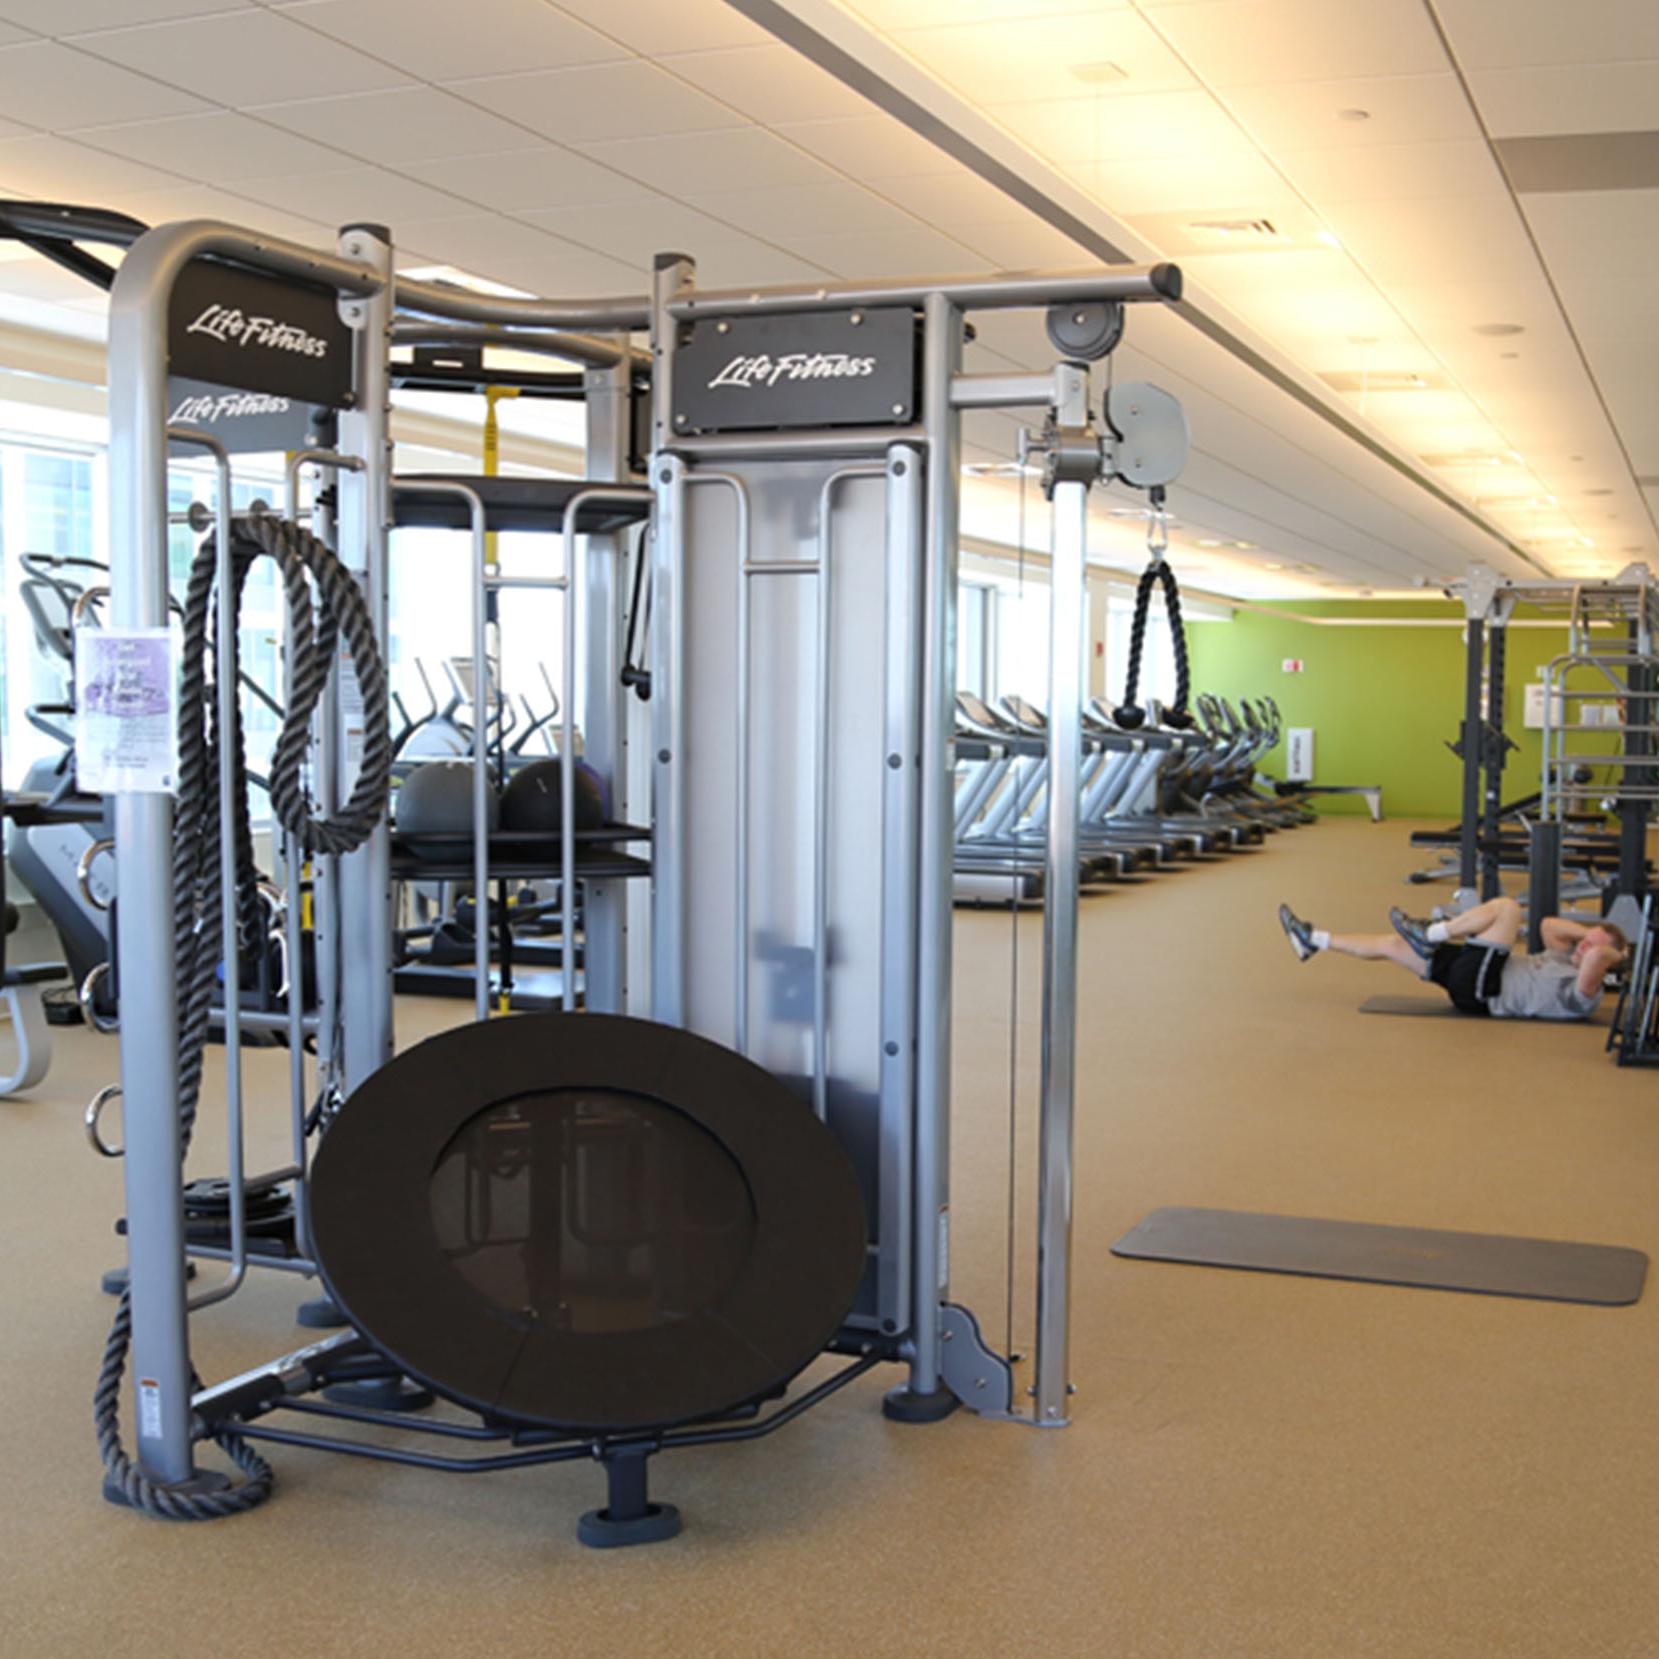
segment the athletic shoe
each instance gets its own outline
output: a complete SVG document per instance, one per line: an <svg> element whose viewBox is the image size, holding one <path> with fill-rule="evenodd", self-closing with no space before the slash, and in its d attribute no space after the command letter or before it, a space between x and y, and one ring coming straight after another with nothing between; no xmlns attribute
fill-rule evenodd
<svg viewBox="0 0 1659 1659"><path fill-rule="evenodd" d="M1299 961L1305 961L1318 953L1312 939L1312 928L1308 923L1296 917L1287 905L1281 903L1278 912L1279 921Z"/></svg>
<svg viewBox="0 0 1659 1659"><path fill-rule="evenodd" d="M1395 932L1408 943L1419 957L1426 961L1433 957L1436 946L1427 936L1428 920L1410 917L1397 906L1390 909L1389 920Z"/></svg>

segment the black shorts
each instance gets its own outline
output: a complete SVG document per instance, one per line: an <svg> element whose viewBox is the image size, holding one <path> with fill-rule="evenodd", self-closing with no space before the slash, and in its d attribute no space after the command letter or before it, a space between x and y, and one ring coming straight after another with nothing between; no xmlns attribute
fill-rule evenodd
<svg viewBox="0 0 1659 1659"><path fill-rule="evenodd" d="M1490 1000L1497 994L1510 952L1505 947L1447 942L1437 945L1429 963L1428 978L1446 990L1453 1004L1459 1011L1480 1016L1490 1015Z"/></svg>

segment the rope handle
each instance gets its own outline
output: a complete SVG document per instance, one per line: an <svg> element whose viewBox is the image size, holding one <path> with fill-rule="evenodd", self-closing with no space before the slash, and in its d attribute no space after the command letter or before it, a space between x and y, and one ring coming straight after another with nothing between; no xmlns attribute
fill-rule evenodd
<svg viewBox="0 0 1659 1659"><path fill-rule="evenodd" d="M1190 693L1190 663L1177 578L1165 558L1168 545L1168 520L1164 508L1164 488L1156 485L1148 491L1151 508L1148 519L1147 543L1150 559L1139 580L1131 631L1129 658L1123 702L1114 711L1115 722L1125 730L1138 730L1146 721L1146 711L1137 698L1152 591L1156 584L1162 587L1176 670L1177 687L1174 704L1164 712L1165 724L1184 730L1193 724L1188 709Z"/></svg>

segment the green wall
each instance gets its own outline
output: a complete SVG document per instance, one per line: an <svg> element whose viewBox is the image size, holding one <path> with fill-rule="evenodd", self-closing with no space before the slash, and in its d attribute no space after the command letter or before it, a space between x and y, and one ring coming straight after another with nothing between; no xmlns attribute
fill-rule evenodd
<svg viewBox="0 0 1659 1659"><path fill-rule="evenodd" d="M1455 819L1460 811L1461 768L1444 744L1458 737L1464 688L1465 652L1461 626L1322 626L1265 610L1239 610L1232 621L1191 621L1187 626L1195 687L1231 698L1269 694L1278 700L1286 725L1315 728L1315 782L1335 784L1382 784L1385 811L1389 816ZM1566 648L1567 629L1555 625L1510 629L1506 673L1505 728L1521 747L1509 754L1503 787L1506 800L1537 790L1542 757L1540 732L1524 728L1524 686L1549 659ZM1308 602L1287 603L1286 609L1312 616L1407 619L1415 622L1461 620L1461 608L1448 602ZM1362 799L1338 797L1317 803L1326 812L1365 812ZM1263 765L1267 774L1283 776L1283 745ZM1284 659L1301 659L1302 673L1283 672Z"/></svg>

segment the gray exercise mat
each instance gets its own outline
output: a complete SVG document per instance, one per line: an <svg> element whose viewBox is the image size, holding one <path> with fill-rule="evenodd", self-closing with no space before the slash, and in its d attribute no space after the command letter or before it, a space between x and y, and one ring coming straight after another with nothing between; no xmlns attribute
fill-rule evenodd
<svg viewBox="0 0 1659 1659"><path fill-rule="evenodd" d="M1504 1296L1615 1306L1634 1304L1641 1295L1649 1258L1634 1249L1542 1239L1401 1227L1191 1207L1165 1207L1152 1212L1113 1245L1113 1254L1123 1257Z"/></svg>
<svg viewBox="0 0 1659 1659"><path fill-rule="evenodd" d="M1359 1007L1360 1013L1412 1017L1451 1017L1460 1018L1480 1016L1465 1016L1443 995L1428 997L1380 994L1369 997Z"/></svg>

